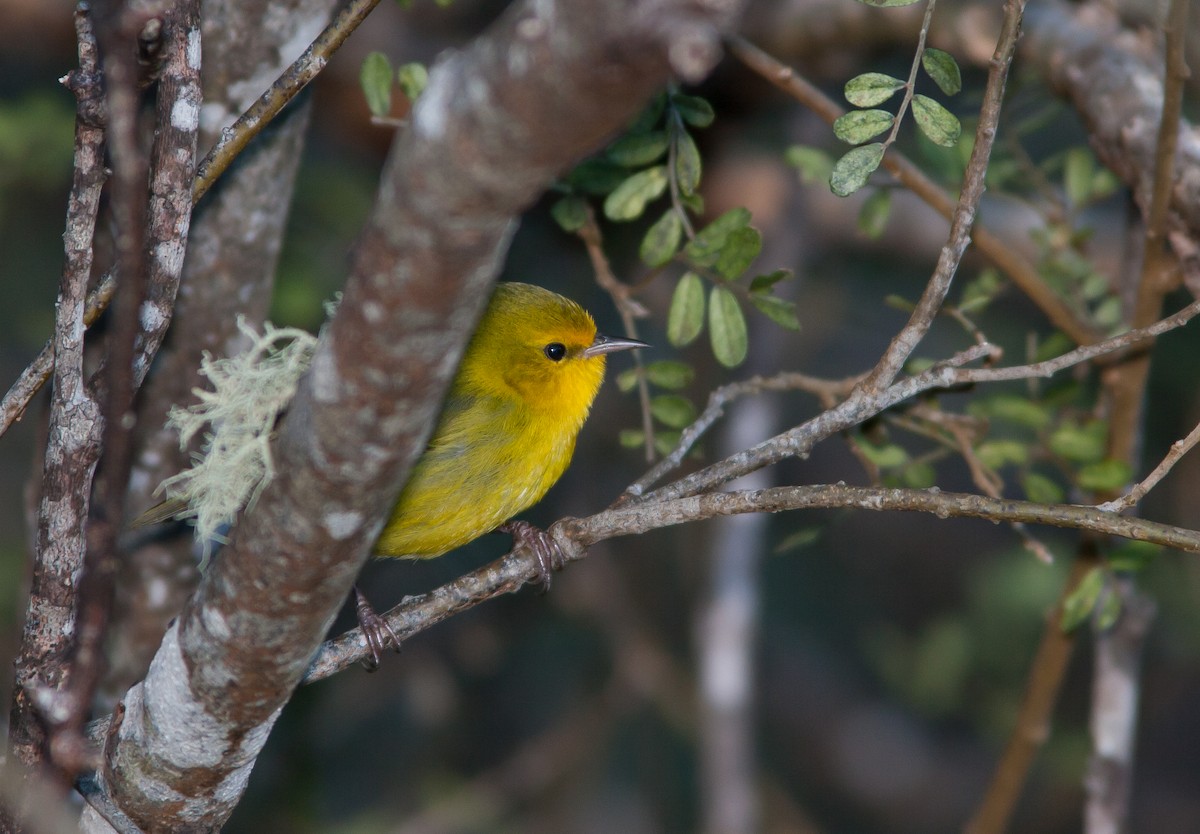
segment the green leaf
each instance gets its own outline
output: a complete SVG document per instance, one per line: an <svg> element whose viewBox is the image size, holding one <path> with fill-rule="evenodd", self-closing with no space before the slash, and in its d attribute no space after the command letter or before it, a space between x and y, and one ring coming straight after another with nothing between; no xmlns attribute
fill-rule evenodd
<svg viewBox="0 0 1200 834"><path fill-rule="evenodd" d="M695 142L688 133L680 131L676 137L676 149L674 170L680 191L686 195L692 195L697 189L700 182L702 167L701 157Z"/></svg>
<svg viewBox="0 0 1200 834"><path fill-rule="evenodd" d="M897 90L903 89L906 85L906 81L881 73L869 72L857 76L849 80L846 84L844 90L845 97L849 102L857 107L873 107L891 98Z"/></svg>
<svg viewBox="0 0 1200 834"><path fill-rule="evenodd" d="M704 128L711 124L715 116L712 106L704 99L697 96L681 94L671 95L671 103L684 121L693 127Z"/></svg>
<svg viewBox="0 0 1200 834"><path fill-rule="evenodd" d="M1076 346L1073 340L1061 331L1054 331L1039 343L1031 361L1040 362L1055 358L1071 350Z"/></svg>
<svg viewBox="0 0 1200 834"><path fill-rule="evenodd" d="M686 363L674 360L657 360L645 365L645 372L648 380L655 385L665 389L678 390L684 388L693 381L695 374L694 368Z"/></svg>
<svg viewBox="0 0 1200 834"><path fill-rule="evenodd" d="M837 161L829 179L831 190L838 196L845 197L859 190L866 182L870 175L877 169L883 158L884 146L881 142L852 149Z"/></svg>
<svg viewBox="0 0 1200 834"><path fill-rule="evenodd" d="M953 147L957 145L961 132L961 125L958 119L939 103L929 97L918 94L912 98L913 115L920 130L929 140L942 147Z"/></svg>
<svg viewBox="0 0 1200 834"><path fill-rule="evenodd" d="M891 202L891 191L886 189L879 189L870 195L864 202L860 210L858 218L858 226L861 232L869 239L878 239L885 229L890 216Z"/></svg>
<svg viewBox="0 0 1200 834"><path fill-rule="evenodd" d="M418 62L409 62L400 66L397 71L397 81L401 89L410 102L414 102L427 86L428 80L428 70L424 65Z"/></svg>
<svg viewBox="0 0 1200 834"><path fill-rule="evenodd" d="M607 157L615 163L628 168L637 168L654 162L660 159L668 148L668 139L665 131L652 131L654 132L627 135L622 137L609 146L606 152Z"/></svg>
<svg viewBox="0 0 1200 834"><path fill-rule="evenodd" d="M751 219L750 211L743 207L737 207L722 214L697 233L695 237L686 245L684 251L688 258L702 266L714 266L731 232L747 226Z"/></svg>
<svg viewBox="0 0 1200 834"><path fill-rule="evenodd" d="M909 462L909 453L902 447L893 443L887 443L880 445L874 444L861 437L854 437L853 442L866 459L881 469L890 469L905 465Z"/></svg>
<svg viewBox="0 0 1200 834"><path fill-rule="evenodd" d="M1131 573L1138 572L1145 569L1154 558L1162 552L1162 546L1142 541L1126 540L1112 550L1107 556L1106 560L1111 570L1120 572Z"/></svg>
<svg viewBox="0 0 1200 834"><path fill-rule="evenodd" d="M594 158L585 161L576 166L567 177L568 183L578 190L594 196L607 195L620 185L630 175L626 169L606 159Z"/></svg>
<svg viewBox="0 0 1200 834"><path fill-rule="evenodd" d="M675 394L663 394L651 398L650 409L654 417L664 424L672 428L681 429L689 425L696 419L696 409L692 402L685 397Z"/></svg>
<svg viewBox="0 0 1200 834"><path fill-rule="evenodd" d="M895 120L894 115L884 110L873 109L871 110L856 110L845 113L834 122L833 129L836 136L847 143L857 145L866 141L891 128Z"/></svg>
<svg viewBox="0 0 1200 834"><path fill-rule="evenodd" d="M654 448L660 455L665 456L671 453L678 444L681 437L681 432L677 431L657 431L654 437Z"/></svg>
<svg viewBox="0 0 1200 834"><path fill-rule="evenodd" d="M629 221L641 216L648 202L660 196L666 189L668 182L665 166L660 165L641 171L630 176L614 189L605 200L604 207L605 216L614 221Z"/></svg>
<svg viewBox="0 0 1200 834"><path fill-rule="evenodd" d="M1028 500L1039 504L1054 504L1061 503L1065 497L1065 493L1062 487L1050 478L1035 472L1029 472L1022 479L1022 487Z"/></svg>
<svg viewBox="0 0 1200 834"><path fill-rule="evenodd" d="M1118 492L1127 484L1132 475L1132 469L1126 461L1108 458L1085 466L1079 470L1076 478L1078 486L1084 489L1096 492Z"/></svg>
<svg viewBox="0 0 1200 834"><path fill-rule="evenodd" d="M1029 458L1029 449L1027 445L1019 441L1009 440L992 440L983 442L976 447L976 453L981 462L986 466L993 469L997 469L1007 464L1021 465L1027 462Z"/></svg>
<svg viewBox="0 0 1200 834"><path fill-rule="evenodd" d="M824 528L820 526L810 526L796 531L788 535L773 548L772 553L779 554L807 547L817 542L824 533Z"/></svg>
<svg viewBox="0 0 1200 834"><path fill-rule="evenodd" d="M774 285L793 276L790 269L779 269L769 273L764 274L754 277L749 286L749 292L753 294L764 293L769 292Z"/></svg>
<svg viewBox="0 0 1200 834"><path fill-rule="evenodd" d="M641 370L637 367L633 367L619 373L616 378L616 384L621 392L627 393L633 390L637 385Z"/></svg>
<svg viewBox="0 0 1200 834"><path fill-rule="evenodd" d="M677 347L685 346L695 340L703 328L705 305L704 287L701 278L693 272L687 272L682 276L675 289L668 315L667 332L669 343Z"/></svg>
<svg viewBox="0 0 1200 834"><path fill-rule="evenodd" d="M1098 631L1106 631L1114 626L1119 618L1122 610L1122 604L1120 596L1110 587L1102 597L1096 614L1095 627Z"/></svg>
<svg viewBox="0 0 1200 834"><path fill-rule="evenodd" d="M775 296L758 293L751 293L749 300L757 309L777 324L787 329L798 331L801 327L797 314L795 303Z"/></svg>
<svg viewBox="0 0 1200 834"><path fill-rule="evenodd" d="M1088 572L1064 602L1060 626L1063 632L1069 633L1085 622L1094 610L1105 585L1105 574L1101 568L1095 567Z"/></svg>
<svg viewBox="0 0 1200 834"><path fill-rule="evenodd" d="M930 47L925 49L922 55L922 65L925 71L946 95L954 95L960 91L962 86L960 70L954 58L947 52Z"/></svg>
<svg viewBox="0 0 1200 834"><path fill-rule="evenodd" d="M968 280L964 286L959 307L965 312L978 311L987 306L1006 285L1005 281L999 271L990 267L983 269L974 277Z"/></svg>
<svg viewBox="0 0 1200 834"><path fill-rule="evenodd" d="M639 254L643 262L653 268L661 267L669 262L678 250L682 237L683 228L681 219L675 208L670 208L648 229L639 247Z"/></svg>
<svg viewBox="0 0 1200 834"><path fill-rule="evenodd" d="M620 445L625 448L639 448L644 444L645 440L644 432L640 430L630 429L622 429L618 436Z"/></svg>
<svg viewBox="0 0 1200 834"><path fill-rule="evenodd" d="M1078 208L1088 203L1091 196L1093 175L1095 167L1092 155L1086 148L1077 147L1069 150L1066 155L1064 166L1064 187L1068 201L1074 207Z"/></svg>
<svg viewBox="0 0 1200 834"><path fill-rule="evenodd" d="M833 161L830 155L822 149L800 145L792 145L784 153L785 163L797 169L802 184L809 184L828 180L833 168Z"/></svg>
<svg viewBox="0 0 1200 834"><path fill-rule="evenodd" d="M392 67L386 55L378 51L367 54L360 69L360 83L370 111L374 116L385 116L390 112L391 102Z"/></svg>
<svg viewBox="0 0 1200 834"><path fill-rule="evenodd" d="M974 414L1005 422L1011 423L1037 431L1046 428L1053 419L1052 412L1047 407L1024 396L1015 394L994 394L970 406L970 411Z"/></svg>
<svg viewBox="0 0 1200 834"><path fill-rule="evenodd" d="M748 348L748 337L745 319L737 300L729 290L721 286L713 286L709 298L709 320L710 338L714 355L721 364L730 368L735 367L744 361Z"/></svg>
<svg viewBox="0 0 1200 834"><path fill-rule="evenodd" d="M752 227L747 226L732 230L727 236L716 261L715 270L729 280L735 280L741 276L758 256L762 248L761 234Z"/></svg>
<svg viewBox="0 0 1200 834"><path fill-rule="evenodd" d="M648 132L656 126L662 117L667 101L666 93L660 93L653 98L647 106L630 124L626 132L632 134Z"/></svg>
<svg viewBox="0 0 1200 834"><path fill-rule="evenodd" d="M924 461L914 462L903 469L903 480L906 487L916 489L926 489L933 486L936 482L936 472L932 464Z"/></svg>
<svg viewBox="0 0 1200 834"><path fill-rule="evenodd" d="M1096 420L1082 426L1069 422L1058 427L1050 436L1049 443L1051 450L1056 454L1073 462L1087 464L1099 462L1104 458L1106 441L1106 425L1104 421Z"/></svg>
<svg viewBox="0 0 1200 834"><path fill-rule="evenodd" d="M865 5L882 8L891 7L900 7L914 4L920 0L857 0Z"/></svg>
<svg viewBox="0 0 1200 834"><path fill-rule="evenodd" d="M562 229L569 233L575 232L584 226L587 221L587 204L583 198L575 195L568 195L555 202L550 211L553 218Z"/></svg>

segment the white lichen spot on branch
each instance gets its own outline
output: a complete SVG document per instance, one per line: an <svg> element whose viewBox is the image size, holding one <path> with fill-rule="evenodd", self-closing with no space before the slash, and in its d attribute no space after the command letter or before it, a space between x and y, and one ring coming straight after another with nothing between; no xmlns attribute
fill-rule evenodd
<svg viewBox="0 0 1200 834"><path fill-rule="evenodd" d="M185 448L196 434L209 427L192 467L166 480L161 487L168 499L186 502L185 516L194 516L198 538L205 543L217 537L222 527L231 524L239 510L252 503L274 474L268 443L277 419L294 395L299 378L309 366L317 340L310 333L294 328L276 328L265 322L262 336L240 318L237 326L252 343L245 352L226 358L216 359L206 352L202 358L200 373L210 381L212 391L193 389L200 402L186 408L174 407L168 415L168 425L179 431L181 448Z"/></svg>

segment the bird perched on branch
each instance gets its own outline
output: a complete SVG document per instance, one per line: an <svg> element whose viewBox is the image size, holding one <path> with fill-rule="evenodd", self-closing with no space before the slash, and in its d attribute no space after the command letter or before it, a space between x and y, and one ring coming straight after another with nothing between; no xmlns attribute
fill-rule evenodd
<svg viewBox="0 0 1200 834"><path fill-rule="evenodd" d="M540 530L511 517L536 503L563 474L573 456L576 440L602 382L608 353L647 346L642 341L598 335L593 318L578 304L546 289L522 283L499 283L467 348L427 448L417 461L377 544L378 555L406 558L433 558L495 530L507 531L537 554L544 584L548 584L554 556L552 544ZM396 638L359 595L359 618L376 663L386 636Z"/></svg>
<svg viewBox="0 0 1200 834"><path fill-rule="evenodd" d="M404 558L434 558L497 529L509 533L537 556L543 585L547 585L560 554L545 532L512 517L537 502L564 473L573 455L576 440L602 382L608 353L647 346L642 341L598 335L593 319L580 305L548 290L523 283L499 283L463 356L426 450L416 462L377 544L377 555ZM136 527L188 514L201 516L202 530L228 523L266 482L224 476L213 455L218 451L240 461L242 445L227 451L229 435L264 439L287 399L266 401L259 375L239 368L261 354L270 363L285 357L269 343L281 335L294 339L298 360L278 361L291 374L277 385L289 397L315 346L312 336L268 329L249 356L209 361L204 371L218 390L206 396L201 408L179 409L175 417L184 441L207 423L214 427L204 454L193 469L173 477L174 494L133 522ZM356 587L356 611L375 665L389 640L398 648L396 636ZM212 493L221 493L225 508L207 521L199 507L213 504ZM224 408L222 388L236 393L237 409ZM254 413L252 425L238 425L234 414ZM223 495L231 481L240 485L238 496ZM265 475L271 470L264 460L256 468Z"/></svg>

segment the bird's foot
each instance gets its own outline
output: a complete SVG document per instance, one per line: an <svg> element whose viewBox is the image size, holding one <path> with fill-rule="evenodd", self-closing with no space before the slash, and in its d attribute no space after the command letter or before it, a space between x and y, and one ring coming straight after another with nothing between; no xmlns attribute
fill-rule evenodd
<svg viewBox="0 0 1200 834"><path fill-rule="evenodd" d="M567 561L561 549L549 533L528 522L517 520L511 520L497 527L498 531L510 534L514 541L514 547L525 546L532 552L536 559L538 567L538 582L542 585L543 593L550 590L552 579L552 572L563 569Z"/></svg>
<svg viewBox="0 0 1200 834"><path fill-rule="evenodd" d="M356 598L356 613L359 625L371 654L370 658L364 658L362 663L368 672L373 672L380 666L382 653L387 650L389 639L396 652L400 651L400 640L384 618L377 613L356 585L354 591Z"/></svg>

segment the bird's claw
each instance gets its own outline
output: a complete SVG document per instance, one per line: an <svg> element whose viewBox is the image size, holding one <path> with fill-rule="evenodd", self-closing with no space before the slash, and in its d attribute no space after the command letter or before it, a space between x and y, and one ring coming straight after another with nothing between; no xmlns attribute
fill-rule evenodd
<svg viewBox="0 0 1200 834"><path fill-rule="evenodd" d="M359 625L371 654L370 658L364 658L361 662L368 672L373 672L380 666L382 653L387 650L389 639L396 652L400 651L400 640L384 618L377 614L367 599L356 586L354 590L356 597L356 613Z"/></svg>
<svg viewBox="0 0 1200 834"><path fill-rule="evenodd" d="M567 560L560 547L549 533L528 522L513 520L499 526L498 531L510 534L514 540L514 547L525 546L535 557L538 568L538 582L542 587L543 593L549 591L552 581L552 572L560 570L566 565Z"/></svg>

